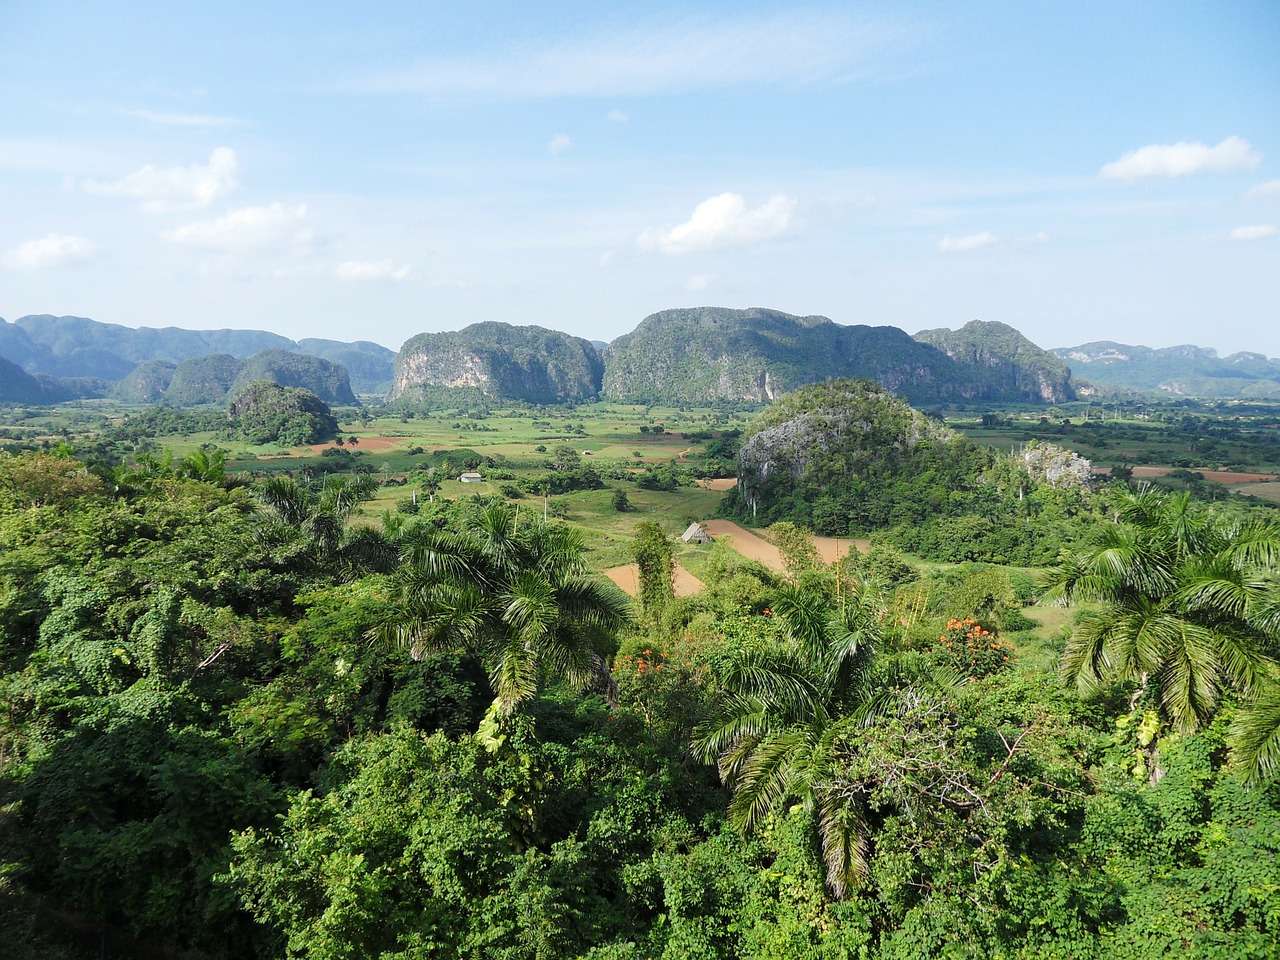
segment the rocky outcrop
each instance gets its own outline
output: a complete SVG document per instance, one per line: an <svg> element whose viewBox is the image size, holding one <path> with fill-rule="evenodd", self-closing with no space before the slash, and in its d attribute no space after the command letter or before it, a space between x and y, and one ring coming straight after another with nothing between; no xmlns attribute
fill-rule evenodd
<svg viewBox="0 0 1280 960"><path fill-rule="evenodd" d="M1037 346L1014 328L1002 323L974 320L957 330L943 328L918 332L914 339L935 347L954 360L973 381L975 398L1053 404L1073 400L1076 396L1071 380L1071 371L1061 358Z"/></svg>
<svg viewBox="0 0 1280 960"><path fill-rule="evenodd" d="M397 359L391 399L412 399L439 391L475 390L489 397L539 403L575 402L594 398L600 391L603 369L602 359L589 341L540 327L489 322L472 325L460 331L418 335L404 344Z"/></svg>

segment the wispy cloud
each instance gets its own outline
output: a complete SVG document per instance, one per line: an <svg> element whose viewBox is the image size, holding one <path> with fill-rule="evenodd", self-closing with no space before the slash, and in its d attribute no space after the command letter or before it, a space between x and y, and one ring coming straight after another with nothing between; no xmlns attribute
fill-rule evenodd
<svg viewBox="0 0 1280 960"><path fill-rule="evenodd" d="M714 281L717 278L711 274L696 274L687 278L685 284L685 288L692 292L696 292L706 290Z"/></svg>
<svg viewBox="0 0 1280 960"><path fill-rule="evenodd" d="M314 235L307 225L307 209L305 205L276 202L268 205L239 208L218 218L186 224L164 233L163 238L173 243L219 252L228 253L272 248L284 251L304 249L314 240Z"/></svg>
<svg viewBox="0 0 1280 960"><path fill-rule="evenodd" d="M1184 142L1148 145L1125 154L1118 159L1103 166L1098 174L1103 178L1129 181L1154 177L1173 178L1202 173L1229 173L1254 169L1261 161L1261 155L1243 138L1231 135L1213 147L1200 142Z"/></svg>
<svg viewBox="0 0 1280 960"><path fill-rule="evenodd" d="M206 163L175 167L159 167L149 164L117 180L87 180L82 185L85 191L96 195L129 198L139 201L145 210L155 212L205 207L234 191L238 185L238 159L233 149L220 146L213 151Z"/></svg>
<svg viewBox="0 0 1280 960"><path fill-rule="evenodd" d="M1267 224L1239 226L1230 231L1230 238L1247 241L1264 239L1275 237L1280 231L1275 225Z"/></svg>
<svg viewBox="0 0 1280 960"><path fill-rule="evenodd" d="M744 85L796 84L864 78L876 74L885 58L909 46L916 30L896 23L865 20L837 13L793 13L771 16L750 16L737 19L694 19L654 26L614 30L552 43L527 42L473 58L430 58L396 69L374 71L347 81L345 88L358 92L503 99L635 96Z"/></svg>
<svg viewBox="0 0 1280 960"><path fill-rule="evenodd" d="M1248 191L1248 195L1256 197L1280 197L1280 179L1263 182L1255 186Z"/></svg>
<svg viewBox="0 0 1280 960"><path fill-rule="evenodd" d="M573 142L570 136L564 133L560 133L553 136L548 143L548 149L551 154L557 156L568 150L572 147Z"/></svg>
<svg viewBox="0 0 1280 960"><path fill-rule="evenodd" d="M945 253L960 253L973 251L994 245L997 241L997 237L991 232L985 231L971 234L956 236L943 236L938 245L938 249Z"/></svg>
<svg viewBox="0 0 1280 960"><path fill-rule="evenodd" d="M86 238L65 234L51 233L43 237L23 242L5 254L4 262L7 267L14 270L30 271L65 265L86 260L95 253L95 245Z"/></svg>
<svg viewBox="0 0 1280 960"><path fill-rule="evenodd" d="M606 119L615 124L627 124L629 121L629 115L620 109L611 109L606 115Z"/></svg>
<svg viewBox="0 0 1280 960"><path fill-rule="evenodd" d="M794 198L779 193L752 209L741 194L723 193L698 203L688 220L668 229L653 229L642 232L637 241L642 249L657 250L669 254L681 254L724 247L748 245L782 235L790 229L797 203Z"/></svg>
<svg viewBox="0 0 1280 960"><path fill-rule="evenodd" d="M335 276L339 279L347 281L367 281L386 280L401 281L409 276L411 269L408 265L398 264L390 260L380 260L378 261L347 261L339 263L335 269Z"/></svg>
<svg viewBox="0 0 1280 960"><path fill-rule="evenodd" d="M199 128L217 128L233 126L240 122L233 117L194 113L167 112L144 109L123 109L121 113L132 118L160 125Z"/></svg>

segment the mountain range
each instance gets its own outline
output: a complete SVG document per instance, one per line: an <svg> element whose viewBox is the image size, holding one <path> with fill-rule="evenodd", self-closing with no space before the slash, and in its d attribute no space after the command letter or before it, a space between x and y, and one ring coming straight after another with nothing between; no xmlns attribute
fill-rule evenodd
<svg viewBox="0 0 1280 960"><path fill-rule="evenodd" d="M1099 387L1115 390L1209 398L1280 399L1280 359L1270 359L1260 353L1240 352L1221 358L1215 349L1189 345L1160 348L1130 345L1109 341L1096 341L1077 346L1053 349L1052 353L1071 366L1082 378Z"/></svg>
<svg viewBox="0 0 1280 960"><path fill-rule="evenodd" d="M10 323L0 319L0 355L31 373L60 377L94 377L116 382L128 376L139 364L156 361L173 364L210 355L223 355L244 359L270 350L314 356L345 367L354 390L364 393L385 393L391 383L395 352L375 343L364 341L349 343L320 339L293 340L262 330L191 330L174 327L158 328L133 328L72 316L30 315Z"/></svg>
<svg viewBox="0 0 1280 960"><path fill-rule="evenodd" d="M591 341L542 327L491 322L410 338L397 353L370 341L293 340L262 330L131 328L78 317L26 316L0 327L0 401L38 403L107 395L121 400L185 405L224 403L233 390L257 379L307 389L328 403L353 403L357 393L409 401L461 392L538 403L575 402L598 397L614 401L679 403L768 402L800 385L838 378L869 378L917 404L960 402L1058 403L1103 392L1134 392L1213 397L1280 397L1280 362L1249 352L1221 358L1211 349L1190 346L1159 349L1103 342L1045 351L1009 325L974 320L955 330L937 328L910 335L895 327L839 324L824 316L800 316L763 308L700 307L656 312L610 343Z"/></svg>

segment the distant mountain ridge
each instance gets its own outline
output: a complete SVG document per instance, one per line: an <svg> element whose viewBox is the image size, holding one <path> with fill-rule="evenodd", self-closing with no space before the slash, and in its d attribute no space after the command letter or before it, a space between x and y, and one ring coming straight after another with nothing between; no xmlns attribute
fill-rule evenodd
<svg viewBox="0 0 1280 960"><path fill-rule="evenodd" d="M188 330L176 327L135 329L74 316L31 315L0 324L0 357L8 361L3 394L11 402L49 402L105 395L132 402L221 403L240 385L259 379L310 390L329 403L352 403L357 392L407 400L469 390L496 399L554 403L602 399L669 403L766 402L807 383L850 377L871 379L917 404L1007 402L1058 403L1111 390L1213 398L1280 399L1280 360L1245 351L1221 357L1212 349L1190 345L1158 349L1103 341L1045 351L1007 324L974 320L957 329L927 329L910 336L897 327L839 324L821 315L799 316L768 308L695 307L660 311L643 319L632 332L610 341L588 340L543 327L491 322L410 338L398 354L371 341L297 340L260 330Z"/></svg>
<svg viewBox="0 0 1280 960"><path fill-rule="evenodd" d="M1105 341L1095 341L1077 346L1056 348L1050 352L1070 364L1080 379L1106 389L1225 399L1280 399L1280 359L1270 359L1261 353L1239 352L1221 358L1215 349L1190 345L1156 348Z"/></svg>
<svg viewBox="0 0 1280 960"><path fill-rule="evenodd" d="M154 328L132 328L74 316L28 315L10 323L0 319L0 355L31 373L62 377L96 377L108 380L124 380L138 364L157 361L173 364L205 356L224 355L245 359L269 350L312 355L346 367L356 391L381 394L389 388L396 352L366 340L349 343L319 339L294 340L267 331L226 329L214 330L190 330L176 327Z"/></svg>
<svg viewBox="0 0 1280 960"><path fill-rule="evenodd" d="M1073 398L1068 367L1005 324L970 323L959 330L928 330L914 338L894 326L839 325L825 316L799 316L764 308L735 309L704 307L659 312L644 319L634 332L614 340L605 354L604 397L614 399L707 402L721 400L765 402L804 384L839 378L872 379L893 392L918 402L1004 400L1055 402Z"/></svg>

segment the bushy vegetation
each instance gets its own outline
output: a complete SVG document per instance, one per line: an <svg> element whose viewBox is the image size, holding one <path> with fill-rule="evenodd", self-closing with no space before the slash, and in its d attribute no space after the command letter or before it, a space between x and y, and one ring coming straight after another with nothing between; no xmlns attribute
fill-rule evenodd
<svg viewBox="0 0 1280 960"><path fill-rule="evenodd" d="M866 551L827 564L800 516L782 517L767 532L786 562L775 572L717 543L695 549L703 591L678 597L672 577L696 557L642 513L631 548L640 594L634 603L590 569L581 530L496 496L444 500L440 480L476 451L423 452L409 481L422 496L373 525L358 509L397 479L383 474L236 476L219 449L81 463L68 445L0 459L0 903L0 940L17 960L113 958L581 958L1040 958L1273 957L1280 927L1280 528L1272 519L1148 490L1061 491L859 387L856 421L877 432L906 492L946 490L938 520L907 511ZM1040 497L1009 526L1072 546L1046 571L979 562L924 566L888 542L929 523L988 516ZM596 471L574 447L554 444L530 469L554 478ZM139 439L190 413L158 411L114 428ZM819 409L801 397L744 442ZM621 521L609 489L593 490L602 512ZM874 457L854 443L846 461L871 470ZM974 511L988 487L998 492L989 515ZM834 495L849 480L824 461ZM808 422L820 434L837 421L824 414ZM634 484L635 500L665 495Z"/></svg>
<svg viewBox="0 0 1280 960"><path fill-rule="evenodd" d="M241 388L229 403L228 412L234 430L245 440L254 444L277 443L287 446L322 442L335 436L339 425L325 403L309 391L299 388L282 387L269 381L255 381Z"/></svg>

